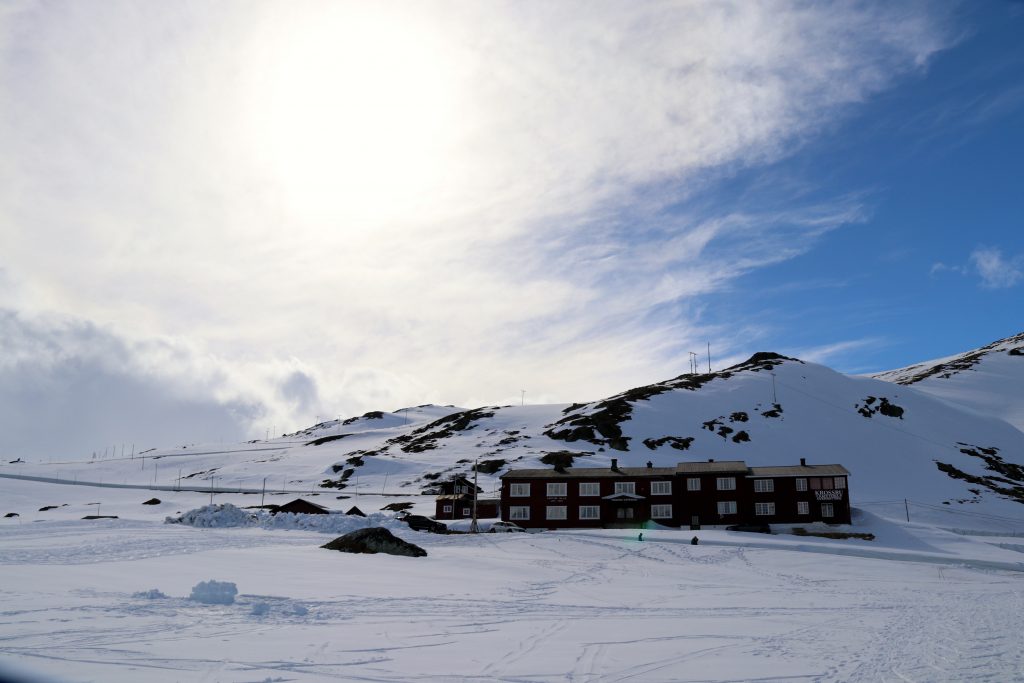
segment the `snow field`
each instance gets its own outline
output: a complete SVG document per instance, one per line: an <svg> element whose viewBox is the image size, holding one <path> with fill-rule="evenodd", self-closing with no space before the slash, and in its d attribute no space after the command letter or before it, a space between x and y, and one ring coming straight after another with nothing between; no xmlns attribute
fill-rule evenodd
<svg viewBox="0 0 1024 683"><path fill-rule="evenodd" d="M252 528L210 529L135 520L48 522L0 526L0 635L6 656L20 666L68 681L320 681L324 680L709 681L783 680L866 681L1020 680L1024 665L1024 573L971 567L969 561L1022 556L972 538L874 518L870 524L891 551L947 553L942 565L791 551L786 544L852 548L847 541L701 531L702 545L689 546L689 532L648 530L642 543L629 531L437 536L398 529L397 534L428 549L429 558L349 555L317 547L332 536L308 531ZM205 605L187 599L195 585L211 578L238 585L234 605ZM729 545L752 537L778 548ZM155 588L168 598L137 595Z"/></svg>

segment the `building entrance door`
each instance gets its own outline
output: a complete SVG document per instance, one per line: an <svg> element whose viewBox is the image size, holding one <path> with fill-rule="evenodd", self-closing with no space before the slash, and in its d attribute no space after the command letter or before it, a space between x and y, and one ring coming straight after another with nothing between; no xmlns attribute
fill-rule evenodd
<svg viewBox="0 0 1024 683"><path fill-rule="evenodd" d="M691 522L690 526L691 530L699 530L700 528L699 516L693 515L691 518Z"/></svg>
<svg viewBox="0 0 1024 683"><path fill-rule="evenodd" d="M635 508L632 506L626 506L617 508L617 519L625 521L626 520L632 520L635 515Z"/></svg>

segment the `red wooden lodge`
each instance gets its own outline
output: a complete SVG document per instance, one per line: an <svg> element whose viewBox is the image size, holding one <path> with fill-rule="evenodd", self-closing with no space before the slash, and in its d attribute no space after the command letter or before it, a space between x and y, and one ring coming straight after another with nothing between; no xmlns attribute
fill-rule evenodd
<svg viewBox="0 0 1024 683"><path fill-rule="evenodd" d="M802 457L798 466L749 467L742 461L683 462L673 467L619 468L616 458L611 460L611 468L513 469L501 476L501 519L528 528L573 528L634 527L650 521L669 526L698 528L702 525L758 525L820 521L835 524L850 524L848 471L839 464L808 465Z"/></svg>

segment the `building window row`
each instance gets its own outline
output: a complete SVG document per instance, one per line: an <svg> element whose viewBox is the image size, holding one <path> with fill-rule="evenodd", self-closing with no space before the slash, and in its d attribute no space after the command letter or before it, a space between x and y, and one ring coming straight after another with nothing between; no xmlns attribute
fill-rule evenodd
<svg viewBox="0 0 1024 683"><path fill-rule="evenodd" d="M597 520L601 518L600 506L594 505L578 506L578 520ZM651 519L671 519L673 515L673 506L669 504L656 504L651 506ZM568 519L568 506L546 506L545 519L555 521ZM512 521L523 521L530 520L530 506L511 506L509 516ZM776 502L755 502L755 516L774 516L776 512ZM737 514L737 501L718 501L717 506L718 515L724 516ZM821 503L821 515L824 519L834 517L834 507L832 503ZM629 519L633 517L633 508L619 508L616 516L621 519ZM797 504L797 514L808 515L810 511L808 502L800 500ZM470 508L463 508L463 515L469 515ZM445 506L445 512L451 512L451 506Z"/></svg>

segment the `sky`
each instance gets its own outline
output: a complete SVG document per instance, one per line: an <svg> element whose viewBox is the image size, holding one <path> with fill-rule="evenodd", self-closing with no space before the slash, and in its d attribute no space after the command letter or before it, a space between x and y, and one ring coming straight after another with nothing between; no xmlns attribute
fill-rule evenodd
<svg viewBox="0 0 1024 683"><path fill-rule="evenodd" d="M691 350L718 368L768 349L852 373L870 373L967 350L1022 331L1024 280L1024 3L1005 0L966 2L330 2L8 2L0 3L0 457L76 457L125 444L146 447L258 438L339 417L429 403L464 405L589 401L689 371Z"/></svg>

